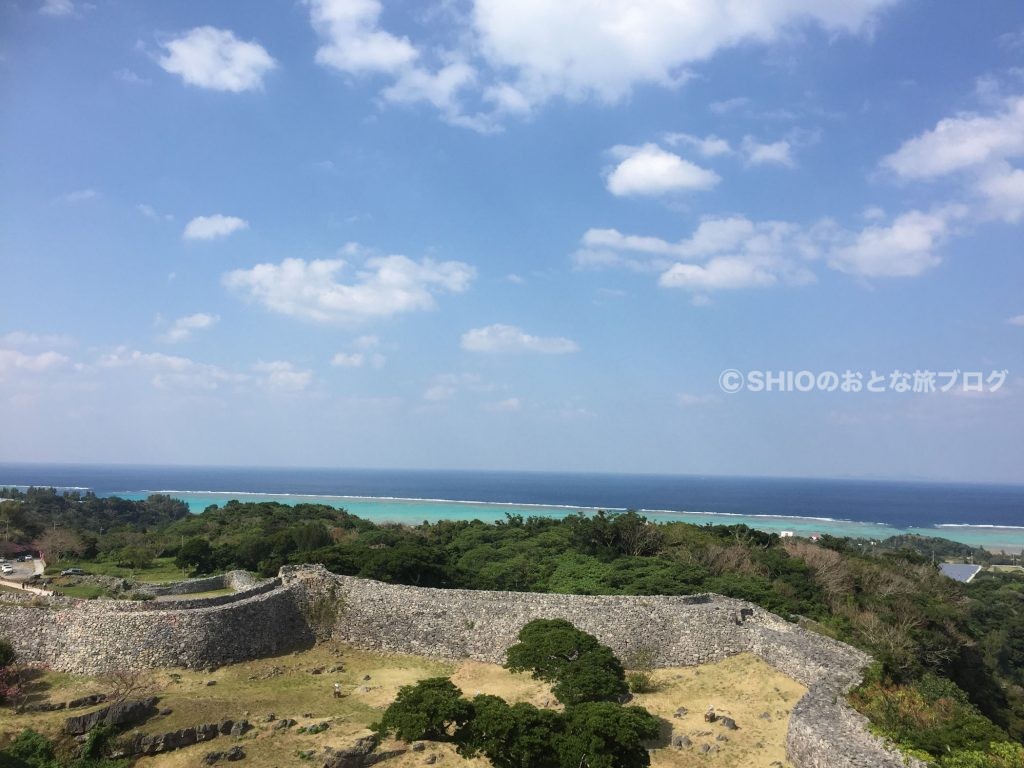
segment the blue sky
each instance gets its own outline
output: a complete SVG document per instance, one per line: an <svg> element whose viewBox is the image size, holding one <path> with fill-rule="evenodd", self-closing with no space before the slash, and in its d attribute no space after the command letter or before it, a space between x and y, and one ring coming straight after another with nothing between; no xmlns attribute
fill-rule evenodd
<svg viewBox="0 0 1024 768"><path fill-rule="evenodd" d="M0 270L6 290L0 308L0 460L570 470L1024 481L1024 5L919 0L588 2L310 0L239 4L6 0L0 8ZM960 379L945 392L722 392L718 376L724 370L826 372L1007 372L998 385L965 392Z"/></svg>

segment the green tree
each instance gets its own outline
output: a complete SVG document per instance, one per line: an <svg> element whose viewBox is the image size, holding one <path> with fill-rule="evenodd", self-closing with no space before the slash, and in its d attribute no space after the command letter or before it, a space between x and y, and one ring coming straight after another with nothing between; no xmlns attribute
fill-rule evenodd
<svg viewBox="0 0 1024 768"><path fill-rule="evenodd" d="M189 539L181 546L175 558L175 562L178 567L184 569L192 569L200 574L213 570L213 549L207 539L197 537Z"/></svg>
<svg viewBox="0 0 1024 768"><path fill-rule="evenodd" d="M472 712L470 719L455 733L459 755L469 758L484 754L496 768L560 768L558 756L551 746L561 733L562 719L558 712L538 708L526 703L508 704L498 696L478 695L471 700Z"/></svg>
<svg viewBox="0 0 1024 768"><path fill-rule="evenodd" d="M659 736L659 720L644 709L636 706L625 707L609 702L590 702L566 708L563 717L565 729L555 744L563 767L576 768L583 766L590 768L640 768L651 763L645 743Z"/></svg>
<svg viewBox="0 0 1024 768"><path fill-rule="evenodd" d="M592 701L613 701L628 692L623 667L610 648L600 643L596 637L578 629L569 622L561 619L540 619L527 623L519 633L519 642L508 650L505 666L513 672L531 671L534 678L553 683L552 693L564 704L569 705Z"/></svg>
<svg viewBox="0 0 1024 768"><path fill-rule="evenodd" d="M471 716L472 710L470 703L461 697L461 691L447 678L437 677L422 680L414 685L404 686L400 689L395 700L386 710L379 723L374 724L372 728L381 735L394 734L397 738L407 741L424 739L435 741L452 741L452 730L466 723Z"/></svg>

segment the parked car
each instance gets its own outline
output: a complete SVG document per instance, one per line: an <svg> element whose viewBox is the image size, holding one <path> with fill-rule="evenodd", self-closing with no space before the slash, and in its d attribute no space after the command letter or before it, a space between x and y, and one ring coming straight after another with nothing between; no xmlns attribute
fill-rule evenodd
<svg viewBox="0 0 1024 768"><path fill-rule="evenodd" d="M25 554L18 558L20 562L30 562L34 559L33 555L29 554Z"/></svg>
<svg viewBox="0 0 1024 768"><path fill-rule="evenodd" d="M61 571L61 576L81 576L86 574L82 569L78 568L69 568Z"/></svg>
<svg viewBox="0 0 1024 768"><path fill-rule="evenodd" d="M10 565L4 565L0 568L0 572L6 575L12 574L15 572L14 568Z"/></svg>

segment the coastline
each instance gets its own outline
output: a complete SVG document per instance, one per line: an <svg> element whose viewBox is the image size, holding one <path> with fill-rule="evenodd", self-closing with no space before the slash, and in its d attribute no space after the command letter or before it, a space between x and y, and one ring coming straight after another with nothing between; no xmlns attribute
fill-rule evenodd
<svg viewBox="0 0 1024 768"><path fill-rule="evenodd" d="M222 504L233 499L243 502L318 503L345 509L355 515L378 523L387 522L413 525L444 520L479 520L493 522L505 519L506 514L529 516L562 517L576 512L623 511L622 507L608 507L423 498L411 497L220 491L186 491L178 489L154 489L106 493L129 499L143 499L154 493L167 494L183 500L194 514L213 504ZM877 522L864 522L816 516L807 516L678 510L637 509L640 513L655 521L721 525L744 524L762 531L778 533L790 531L799 536L828 535L875 540L903 534L912 534L945 539L983 548L994 553L1021 554L1024 550L1024 527L983 524L941 524L929 527L899 527Z"/></svg>

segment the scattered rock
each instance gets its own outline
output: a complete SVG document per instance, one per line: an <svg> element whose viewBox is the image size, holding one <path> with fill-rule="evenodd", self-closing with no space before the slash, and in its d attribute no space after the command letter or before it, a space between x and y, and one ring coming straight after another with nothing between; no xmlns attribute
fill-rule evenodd
<svg viewBox="0 0 1024 768"><path fill-rule="evenodd" d="M692 740L687 736L682 734L673 735L671 742L672 746L678 749L687 748L692 746Z"/></svg>
<svg viewBox="0 0 1024 768"><path fill-rule="evenodd" d="M412 751L417 752L423 752L426 748L426 744L423 742L414 742L411 747Z"/></svg>
<svg viewBox="0 0 1024 768"><path fill-rule="evenodd" d="M688 714L688 710L686 707L682 706L677 708L673 714L673 718L682 718Z"/></svg>
<svg viewBox="0 0 1024 768"><path fill-rule="evenodd" d="M220 734L225 735L230 734L234 724L233 720L228 719L221 722L218 729Z"/></svg>
<svg viewBox="0 0 1024 768"><path fill-rule="evenodd" d="M213 765L225 757L224 752L220 751L212 751L205 754L201 761L205 765Z"/></svg>
<svg viewBox="0 0 1024 768"><path fill-rule="evenodd" d="M78 735L86 733L99 724L116 726L136 723L144 721L156 712L157 697L151 697L140 700L127 700L107 706L88 714L67 718L65 722L64 729L67 734Z"/></svg>
<svg viewBox="0 0 1024 768"><path fill-rule="evenodd" d="M163 708L159 710L159 715L162 716L168 716L173 713L173 709L169 708Z"/></svg>
<svg viewBox="0 0 1024 768"><path fill-rule="evenodd" d="M729 737L724 734L719 734L715 737L716 741L723 742L727 742L729 741Z"/></svg>
<svg viewBox="0 0 1024 768"><path fill-rule="evenodd" d="M277 719L275 713L272 712L267 714L265 718L265 722L273 722Z"/></svg>
<svg viewBox="0 0 1024 768"><path fill-rule="evenodd" d="M763 720L771 720L772 718L770 712L766 711L759 715L759 718Z"/></svg>
<svg viewBox="0 0 1024 768"><path fill-rule="evenodd" d="M367 681L371 680L371 676L368 674L363 677L363 681Z"/></svg>
<svg viewBox="0 0 1024 768"><path fill-rule="evenodd" d="M431 765L437 762L437 756L434 754L429 754L424 760L424 764Z"/></svg>
<svg viewBox="0 0 1024 768"><path fill-rule="evenodd" d="M239 746L234 746L227 751L225 755L226 760L230 762L238 761L244 759L246 756L244 749Z"/></svg>
<svg viewBox="0 0 1024 768"><path fill-rule="evenodd" d="M738 727L735 720L730 717L721 717L720 720L722 725L728 730L737 730Z"/></svg>
<svg viewBox="0 0 1024 768"><path fill-rule="evenodd" d="M283 718L285 719L278 720L273 727L274 730L285 730L292 727L296 725L296 721L288 718Z"/></svg>
<svg viewBox="0 0 1024 768"><path fill-rule="evenodd" d="M248 721L243 719L233 724L230 730L230 736L239 737L243 735L251 729L251 726Z"/></svg>
<svg viewBox="0 0 1024 768"><path fill-rule="evenodd" d="M217 682L216 680L209 680L204 684L208 687L214 686L218 683Z"/></svg>

